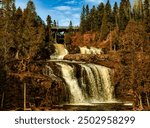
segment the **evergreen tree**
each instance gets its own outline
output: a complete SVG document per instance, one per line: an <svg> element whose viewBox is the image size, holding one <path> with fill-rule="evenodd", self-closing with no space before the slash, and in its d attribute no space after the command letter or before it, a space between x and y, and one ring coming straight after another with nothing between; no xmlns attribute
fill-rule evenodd
<svg viewBox="0 0 150 128"><path fill-rule="evenodd" d="M12 4L14 4L14 1L12 0L3 0L1 4L2 4L2 13L0 15L0 92L2 95L1 94L2 98L2 101L5 93L5 88L7 87L8 89L7 77L8 79L7 74L9 71L9 69L7 63L9 60L9 52L12 46L13 42L14 25L13 24L14 22L12 20L13 14L12 10L14 11L16 10L13 10ZM3 109L3 100L1 103L1 109ZM16 6L14 5L13 5L14 7ZM1 10L1 6L0 8Z"/></svg>
<svg viewBox="0 0 150 128"><path fill-rule="evenodd" d="M33 2L31 1L30 0L27 4L27 6L25 10L24 9L23 21L24 19L23 23L24 21L23 37L23 42L24 42L23 46L24 44L23 49L24 57L29 58L27 59L32 58L34 57L36 53L39 48L40 44L40 41L39 43L37 39L38 37L37 38L38 33L38 29L37 25L38 17L36 13L35 6Z"/></svg>
<svg viewBox="0 0 150 128"><path fill-rule="evenodd" d="M121 0L119 12L119 28L120 30L124 30L126 26L127 25L129 20L130 20L131 16L131 8L129 0Z"/></svg>
<svg viewBox="0 0 150 128"><path fill-rule="evenodd" d="M37 22L37 30L38 28L37 33L37 41L36 41L38 45L37 49L34 50L36 50L35 53L40 52L43 47L44 47L45 41L45 33L46 35L45 28L45 24L44 26L43 22L39 21L41 22ZM38 56L38 55L39 54L35 55Z"/></svg>
<svg viewBox="0 0 150 128"><path fill-rule="evenodd" d="M9 50L12 45L13 41L14 28L13 23L12 16L13 18L13 13L12 9L13 11L14 0L3 0L2 2L3 10L6 10L2 12L4 13L3 16L1 18L0 23L1 27L0 25L0 45L1 55L3 59L2 58L2 62L4 62L4 64L7 60L9 56ZM7 67L5 64L5 68L7 71Z"/></svg>
<svg viewBox="0 0 150 128"><path fill-rule="evenodd" d="M98 26L98 30L99 32L102 24L102 21L104 13L104 4L102 2L98 5L97 10L97 16L98 14L97 21Z"/></svg>
<svg viewBox="0 0 150 128"><path fill-rule="evenodd" d="M138 13L139 17L138 15L139 19L143 20L143 5L142 0L139 0L138 3Z"/></svg>
<svg viewBox="0 0 150 128"><path fill-rule="evenodd" d="M73 31L73 25L71 20L69 23L69 30L68 31L70 32L66 33L65 32L64 38L64 42L66 46L71 44L72 43L72 39L71 39Z"/></svg>
<svg viewBox="0 0 150 128"><path fill-rule="evenodd" d="M145 0L144 3L144 21L146 33L147 31L149 34L150 30L150 1L149 0Z"/></svg>
<svg viewBox="0 0 150 128"><path fill-rule="evenodd" d="M85 25L86 19L86 15L85 17L86 12L85 9L85 5L84 7L83 5L81 14L80 19L80 29L81 33L85 33L86 31Z"/></svg>
<svg viewBox="0 0 150 128"><path fill-rule="evenodd" d="M57 25L56 20L54 20L53 25L55 28Z"/></svg>
<svg viewBox="0 0 150 128"><path fill-rule="evenodd" d="M89 14L89 7L90 6L86 5L86 15L85 13L86 20L88 18Z"/></svg>
<svg viewBox="0 0 150 128"><path fill-rule="evenodd" d="M131 7L130 0L126 0L125 5L126 9L125 10L126 15L129 21L131 18Z"/></svg>
<svg viewBox="0 0 150 128"><path fill-rule="evenodd" d="M139 1L135 1L134 4L133 8L134 18L136 20L143 20L143 5L142 0L137 0Z"/></svg>
<svg viewBox="0 0 150 128"><path fill-rule="evenodd" d="M23 23L23 13L21 9L22 8L18 8L16 12L14 18L15 18L14 22L15 21L14 25L15 23L15 33L14 42L14 46L16 50L16 53L15 58L18 59L19 59L19 55L22 51L24 42L23 41L22 37L23 35L22 36L24 24Z"/></svg>
<svg viewBox="0 0 150 128"><path fill-rule="evenodd" d="M114 27L118 27L119 13L119 9L116 1L113 8L112 17L113 28Z"/></svg>
<svg viewBox="0 0 150 128"><path fill-rule="evenodd" d="M72 33L73 29L73 25L71 20L69 23L69 32Z"/></svg>
<svg viewBox="0 0 150 128"><path fill-rule="evenodd" d="M97 21L97 11L95 6L93 6L90 12L90 22L91 20L90 24L91 23L90 27L91 25L91 30L94 31L98 30Z"/></svg>
<svg viewBox="0 0 150 128"><path fill-rule="evenodd" d="M102 40L106 39L106 38L108 34L111 30L112 29L112 25L111 16L112 18L111 11L111 6L109 0L108 0L105 6L104 14L102 22L101 31L101 35L100 39Z"/></svg>
<svg viewBox="0 0 150 128"><path fill-rule="evenodd" d="M8 10L5 12L10 12L8 11L12 10L13 4L15 4L15 0L2 0L2 3L3 9Z"/></svg>
<svg viewBox="0 0 150 128"><path fill-rule="evenodd" d="M86 4L85 13L86 11L85 16L85 27L86 31L90 31L90 25L91 21L90 17L89 13L90 14L89 10L89 6L87 5Z"/></svg>
<svg viewBox="0 0 150 128"><path fill-rule="evenodd" d="M52 26L51 27L52 22L51 17L49 14L47 17L47 21L46 34L46 42L51 43L53 43L52 34L51 28Z"/></svg>
<svg viewBox="0 0 150 128"><path fill-rule="evenodd" d="M14 2L12 5L12 16L14 16L16 11L16 7Z"/></svg>
<svg viewBox="0 0 150 128"><path fill-rule="evenodd" d="M133 19L135 19L136 21L137 17L137 0L134 0L133 7L133 13L132 11Z"/></svg>

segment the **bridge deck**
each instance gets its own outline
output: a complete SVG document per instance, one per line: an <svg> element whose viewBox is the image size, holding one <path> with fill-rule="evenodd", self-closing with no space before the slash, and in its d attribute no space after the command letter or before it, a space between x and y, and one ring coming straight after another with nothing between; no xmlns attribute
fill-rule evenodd
<svg viewBox="0 0 150 128"><path fill-rule="evenodd" d="M69 30L69 26L58 26L54 27L53 25L52 30L56 31L55 30L65 31ZM77 26L71 28L74 30L79 30L79 27Z"/></svg>

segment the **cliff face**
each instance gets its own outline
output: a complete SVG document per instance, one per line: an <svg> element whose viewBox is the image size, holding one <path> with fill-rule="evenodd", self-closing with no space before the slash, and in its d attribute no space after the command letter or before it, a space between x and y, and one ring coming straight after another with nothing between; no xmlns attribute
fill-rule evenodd
<svg viewBox="0 0 150 128"><path fill-rule="evenodd" d="M65 92L65 85L64 81L58 76L62 76L61 75L58 69L54 63L52 62L44 63L46 62L29 62L31 63L25 62L17 61L10 64L11 68L10 67L11 72L9 73L6 82L7 80L7 86L5 86L3 90L0 94L4 94L4 100L2 109L5 110L15 110L20 108L22 109L23 108L24 94L24 84L26 84L26 92L27 108L32 107L30 106L41 107L46 107L51 108L52 105L61 104L65 101L67 100L67 98ZM50 73L49 68L49 66L55 69L55 73ZM25 65L23 69L20 65ZM56 73L57 77L55 75ZM17 68L20 67L22 68Z"/></svg>

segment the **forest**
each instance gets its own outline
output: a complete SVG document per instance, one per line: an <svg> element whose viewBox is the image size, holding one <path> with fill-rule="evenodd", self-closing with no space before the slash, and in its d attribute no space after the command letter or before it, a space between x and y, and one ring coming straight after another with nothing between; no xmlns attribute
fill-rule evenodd
<svg viewBox="0 0 150 128"><path fill-rule="evenodd" d="M92 46L100 48L104 51L104 56L106 55L110 58L116 59L118 61L110 64L113 71L113 80L115 95L116 98L122 100L130 100L134 101L134 106L133 110L150 110L150 0L136 0L132 6L130 0L121 0L119 5L116 1L113 7L108 0L106 4L102 3L91 8L87 5L83 5L80 20L79 31L73 31L73 27L72 22L70 22L69 31L64 38L64 44L71 52L75 53L78 46ZM52 21L51 16L48 15L45 23L36 12L36 8L33 1L29 0L25 9L16 8L15 4L15 0L0 0L0 73L0 100L1 106L0 110L9 110L23 107L23 85L26 84L29 88L27 94L28 96L37 98L36 100L40 100L42 105L48 107L54 104L59 104L65 97L61 87L62 86L61 80L56 81L51 78L44 78L40 73L42 66L50 59L50 55L54 53L55 49L53 44L56 44L52 30L52 26L56 26L56 20ZM31 98L28 102L32 102L36 99ZM42 94L43 101L39 98ZM57 67L53 64L51 64L53 68ZM95 61L99 59L95 57Z"/></svg>

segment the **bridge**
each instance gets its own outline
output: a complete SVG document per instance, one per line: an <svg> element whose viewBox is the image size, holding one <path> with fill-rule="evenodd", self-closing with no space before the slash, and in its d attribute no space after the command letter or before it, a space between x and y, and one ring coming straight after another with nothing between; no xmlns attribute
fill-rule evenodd
<svg viewBox="0 0 150 128"><path fill-rule="evenodd" d="M64 43L64 39L65 33L69 33L69 31L73 32L73 33L78 31L79 29L79 27L77 26L73 26L70 30L70 27L68 26L52 26L52 28L51 29L54 35L53 36L55 40L55 42L63 44Z"/></svg>
<svg viewBox="0 0 150 128"><path fill-rule="evenodd" d="M51 30L55 32L68 32L70 28L69 26L52 26ZM77 26L72 26L71 30L72 29L74 31L78 31L79 29L79 27Z"/></svg>

